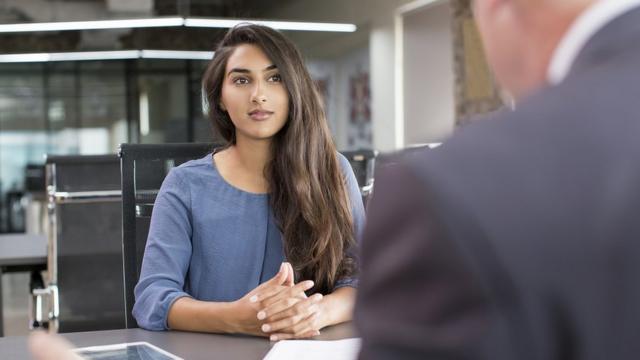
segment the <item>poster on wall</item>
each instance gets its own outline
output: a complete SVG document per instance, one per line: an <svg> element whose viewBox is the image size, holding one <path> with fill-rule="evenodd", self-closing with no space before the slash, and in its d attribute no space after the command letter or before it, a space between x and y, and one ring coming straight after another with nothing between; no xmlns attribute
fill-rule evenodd
<svg viewBox="0 0 640 360"><path fill-rule="evenodd" d="M456 81L456 125L460 126L478 118L476 115L495 111L504 105L500 96L499 89L487 62L482 43L472 12L469 0L455 0L451 3L454 20L454 62Z"/></svg>
<svg viewBox="0 0 640 360"><path fill-rule="evenodd" d="M357 71L354 75L350 76L349 87L350 92L349 103L349 110L350 117L348 129L348 144L351 149L368 149L372 148L371 104L371 97L369 77L369 71Z"/></svg>
<svg viewBox="0 0 640 360"><path fill-rule="evenodd" d="M318 77L314 78L314 82L323 103L325 114L331 133L335 135L338 131L336 120L332 110L332 105L330 95L331 78L328 74L327 76Z"/></svg>

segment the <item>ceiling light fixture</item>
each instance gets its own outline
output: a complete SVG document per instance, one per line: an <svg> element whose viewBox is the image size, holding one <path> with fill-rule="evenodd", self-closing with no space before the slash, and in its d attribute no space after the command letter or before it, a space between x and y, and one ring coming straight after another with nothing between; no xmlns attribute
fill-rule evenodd
<svg viewBox="0 0 640 360"><path fill-rule="evenodd" d="M33 53L0 55L0 63L15 63L38 62L69 61L110 60L143 59L173 59L196 60L209 60L213 58L214 52L202 51L187 51L165 50L122 50L118 51L98 51L76 52L46 53Z"/></svg>
<svg viewBox="0 0 640 360"><path fill-rule="evenodd" d="M110 20L82 21L60 22L29 23L9 24L0 24L0 33L23 32L54 31L75 30L119 29L126 28L172 27L181 26L184 24L184 19L180 17L161 18L132 19Z"/></svg>
<svg viewBox="0 0 640 360"><path fill-rule="evenodd" d="M282 30L313 31L336 32L354 32L358 29L355 24L335 23L303 22L283 21L258 20L240 19L220 19L198 18L186 18L183 24L187 27L225 28L230 28L245 23L258 24L271 27L275 29Z"/></svg>
<svg viewBox="0 0 640 360"><path fill-rule="evenodd" d="M140 50L140 58L155 59L177 59L200 60L212 60L214 52L208 51L189 51L167 50Z"/></svg>
<svg viewBox="0 0 640 360"><path fill-rule="evenodd" d="M280 30L314 31L333 32L354 32L358 29L355 24L337 23L303 22L244 19L205 18L161 17L157 18L83 21L59 22L29 23L9 24L0 24L0 33L33 32L77 30L89 30L135 28L170 27L178 27L182 26L189 27L222 28L229 28L244 23L251 23L264 25Z"/></svg>

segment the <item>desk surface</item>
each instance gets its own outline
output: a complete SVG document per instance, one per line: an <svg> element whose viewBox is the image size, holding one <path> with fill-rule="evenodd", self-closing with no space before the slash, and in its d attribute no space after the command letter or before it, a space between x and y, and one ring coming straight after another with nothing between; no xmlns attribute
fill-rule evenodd
<svg viewBox="0 0 640 360"><path fill-rule="evenodd" d="M114 344L119 343L142 341L148 342L185 359L193 360L204 359L210 360L223 359L262 359L268 352L273 344L268 339L255 337L196 333L176 331L168 331L156 332L139 329L124 329L118 330L73 333L63 334L63 336L79 347ZM27 336L0 338L0 353L3 359L29 359L27 348ZM354 337L355 333L351 323L347 323L325 329L317 339L322 340L335 340Z"/></svg>
<svg viewBox="0 0 640 360"><path fill-rule="evenodd" d="M45 265L47 261L47 240L45 235L21 234L2 234L0 237L0 266L13 266L36 265Z"/></svg>

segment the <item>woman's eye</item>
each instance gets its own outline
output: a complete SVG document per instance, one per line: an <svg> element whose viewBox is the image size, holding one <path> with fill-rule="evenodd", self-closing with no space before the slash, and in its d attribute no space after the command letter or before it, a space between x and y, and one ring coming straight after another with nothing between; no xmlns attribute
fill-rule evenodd
<svg viewBox="0 0 640 360"><path fill-rule="evenodd" d="M274 74L276 75L272 75L269 79L269 81L276 82L280 82L282 81L281 76L280 74Z"/></svg>
<svg viewBox="0 0 640 360"><path fill-rule="evenodd" d="M248 79L244 78L237 78L233 80L234 85L235 84L247 84L249 83Z"/></svg>

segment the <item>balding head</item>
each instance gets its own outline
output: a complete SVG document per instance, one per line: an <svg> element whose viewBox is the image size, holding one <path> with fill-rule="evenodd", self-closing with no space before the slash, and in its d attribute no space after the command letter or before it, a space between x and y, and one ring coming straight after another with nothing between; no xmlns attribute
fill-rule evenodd
<svg viewBox="0 0 640 360"><path fill-rule="evenodd" d="M474 0L474 12L483 40L488 59L501 85L518 100L545 84L547 69L554 50L572 23L583 11L598 0ZM602 1L617 1L615 0L599 0Z"/></svg>

